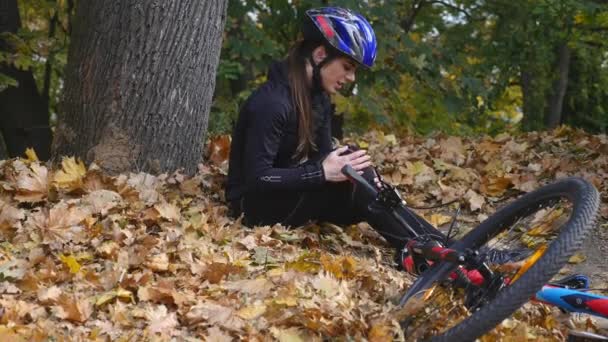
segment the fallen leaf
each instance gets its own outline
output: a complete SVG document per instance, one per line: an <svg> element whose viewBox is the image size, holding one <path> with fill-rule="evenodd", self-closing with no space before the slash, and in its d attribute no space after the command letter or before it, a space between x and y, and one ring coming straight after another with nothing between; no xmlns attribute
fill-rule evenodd
<svg viewBox="0 0 608 342"><path fill-rule="evenodd" d="M370 330L368 334L368 338L370 342L377 342L392 341L393 339L391 327L385 324L374 324Z"/></svg>
<svg viewBox="0 0 608 342"><path fill-rule="evenodd" d="M168 335L172 335L171 332L179 323L175 312L168 312L168 311L165 305L160 305L156 306L147 307L145 311L145 316L148 321L148 331L153 334L160 333L164 333Z"/></svg>
<svg viewBox="0 0 608 342"><path fill-rule="evenodd" d="M69 269L72 274L78 273L80 270L81 266L73 255L68 255L68 256L61 254L59 258Z"/></svg>
<svg viewBox="0 0 608 342"><path fill-rule="evenodd" d="M568 263L573 264L577 264L582 262L586 260L587 258L586 256L580 253L575 254L569 258Z"/></svg>
<svg viewBox="0 0 608 342"><path fill-rule="evenodd" d="M160 216L170 221L179 221L180 217L181 217L180 210L178 207L173 204L164 202L162 203L157 204L153 207L159 212Z"/></svg>
<svg viewBox="0 0 608 342"><path fill-rule="evenodd" d="M16 184L17 191L14 197L16 201L25 202L38 202L44 200L48 195L48 172L47 168L37 163L32 163L28 168L18 174Z"/></svg>
<svg viewBox="0 0 608 342"><path fill-rule="evenodd" d="M266 310L266 306L262 304L258 304L256 305L252 305L238 310L236 314L240 317L246 320L252 320L257 318L263 314Z"/></svg>
<svg viewBox="0 0 608 342"><path fill-rule="evenodd" d="M275 338L281 342L304 342L305 340L302 333L301 333L300 329L294 327L286 329L283 329L275 327L271 327L270 331Z"/></svg>
<svg viewBox="0 0 608 342"><path fill-rule="evenodd" d="M207 329L207 334L205 337L205 341L210 342L229 342L233 341L232 337L229 335L223 332L220 328L214 326Z"/></svg>
<svg viewBox="0 0 608 342"><path fill-rule="evenodd" d="M59 296L59 298L55 301L56 305L52 309L53 312L58 318L81 323L85 322L90 316L92 312L92 305L88 299L84 299L73 296L64 293Z"/></svg>
<svg viewBox="0 0 608 342"><path fill-rule="evenodd" d="M86 174L86 168L81 160L77 160L73 157L63 157L61 163L62 169L55 174L53 178L53 184L58 188L62 190L68 191L72 191L83 187L83 179Z"/></svg>
<svg viewBox="0 0 608 342"><path fill-rule="evenodd" d="M474 191L470 189L469 189L464 196L468 201L469 202L470 210L474 211L482 209L482 208L485 203L485 198Z"/></svg>
<svg viewBox="0 0 608 342"><path fill-rule="evenodd" d="M25 154L26 156L28 161L33 162L38 162L39 160L39 159L34 149L29 147L27 149L26 147Z"/></svg>
<svg viewBox="0 0 608 342"><path fill-rule="evenodd" d="M238 331L245 326L245 321L241 318L237 316L232 308L221 305L208 301L204 301L191 307L185 317L191 325L193 324L204 321L211 325L218 325L227 329L235 331Z"/></svg>

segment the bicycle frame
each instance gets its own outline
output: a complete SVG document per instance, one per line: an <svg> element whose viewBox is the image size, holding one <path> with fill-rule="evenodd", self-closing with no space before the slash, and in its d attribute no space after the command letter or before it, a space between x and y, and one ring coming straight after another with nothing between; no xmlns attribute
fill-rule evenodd
<svg viewBox="0 0 608 342"><path fill-rule="evenodd" d="M533 299L533 300L558 307L568 312L573 312L584 313L605 318L608 318L608 296L603 296L579 290L548 284L538 291Z"/></svg>

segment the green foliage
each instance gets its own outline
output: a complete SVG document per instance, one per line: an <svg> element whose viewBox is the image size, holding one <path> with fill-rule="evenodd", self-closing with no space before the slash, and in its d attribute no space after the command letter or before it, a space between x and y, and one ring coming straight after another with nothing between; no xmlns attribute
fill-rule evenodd
<svg viewBox="0 0 608 342"><path fill-rule="evenodd" d="M347 123L352 130L365 130L372 126L387 130L405 130L426 133L439 130L452 134L496 133L509 130L528 129L543 129L545 111L556 80L556 47L565 42L573 49L570 82L564 104L565 122L581 126L590 119L608 123L606 112L606 63L597 61L606 59L604 42L608 31L608 7L596 1L554 0L479 1L459 0L441 2L424 0L392 1L371 0L366 2L343 0L332 1L330 5L349 7L360 12L370 20L377 34L379 45L378 60L372 71L361 70L357 75L357 95L347 98L336 96L337 111L346 113ZM263 80L265 72L271 61L285 56L290 45L295 41L305 9L328 5L323 1L230 1L229 16L216 91L216 104L211 112L215 120L232 121L249 91ZM522 84L522 75L530 75L529 83ZM217 127L226 128L231 126L218 123ZM593 46L602 45L604 49Z"/></svg>
<svg viewBox="0 0 608 342"><path fill-rule="evenodd" d="M389 1L377 0L362 1L350 0L323 1L319 0L230 0L213 104L209 120L209 134L229 132L243 102L255 87L263 82L270 63L284 57L297 38L305 9L329 5L348 7L359 11L370 20L377 34L379 45L378 61L372 71L360 70L357 74L357 94L348 98L335 96L338 112L345 112L347 128L356 131L367 130L371 127L387 130L426 133L438 130L451 134L495 133L522 129L542 129L549 101L559 74L557 69L558 47L566 44L571 52L569 79L563 103L563 123L601 132L608 124L608 48L608 5L599 0L498 0L494 1L460 0L442 1L420 0ZM15 34L3 34L2 38L10 43L12 51L0 51L0 61L24 69L32 70L41 92L45 91L45 78L47 83L50 113L56 113L62 90L63 69L66 63L74 1L66 0L43 1L19 0L22 28ZM17 85L12 78L0 73L0 89Z"/></svg>
<svg viewBox="0 0 608 342"><path fill-rule="evenodd" d="M21 70L32 70L39 90L43 97L48 95L49 111L52 117L56 116L58 103L62 92L62 86L63 70L67 61L67 51L69 43L69 30L74 8L74 1L59 0L53 1L19 0L18 3L21 26L16 34L4 32L1 37L11 48L7 51L0 51L0 61L13 66ZM10 86L17 86L16 81L5 75L0 74L0 89Z"/></svg>

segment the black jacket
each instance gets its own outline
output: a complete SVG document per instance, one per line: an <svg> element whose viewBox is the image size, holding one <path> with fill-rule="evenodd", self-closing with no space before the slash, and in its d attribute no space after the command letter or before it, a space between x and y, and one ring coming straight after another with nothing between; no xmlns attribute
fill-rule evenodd
<svg viewBox="0 0 608 342"><path fill-rule="evenodd" d="M326 182L320 162L331 150L331 104L327 95L321 92L313 94L314 133L317 150L309 154L308 160L302 163L293 158L298 144L298 116L292 102L287 75L287 66L284 61L271 66L268 75L268 80L249 97L242 108L232 136L228 177L226 188L226 199L231 202L239 199L246 194L261 195L298 192L317 187Z"/></svg>

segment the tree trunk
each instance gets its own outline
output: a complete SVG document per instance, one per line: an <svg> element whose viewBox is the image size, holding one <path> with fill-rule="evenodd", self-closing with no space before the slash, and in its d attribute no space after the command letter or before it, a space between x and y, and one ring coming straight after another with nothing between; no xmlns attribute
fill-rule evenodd
<svg viewBox="0 0 608 342"><path fill-rule="evenodd" d="M40 159L45 160L49 158L52 135L49 125L48 105L44 98L39 92L31 70L20 70L12 65L0 63L0 72L14 79L19 83L16 87L9 87L0 92L0 130L4 139L6 150L10 157L22 156L26 148L31 147L36 151ZM16 33L21 24L16 0L3 1L0 7L0 32ZM12 50L11 46L0 38L0 50Z"/></svg>
<svg viewBox="0 0 608 342"><path fill-rule="evenodd" d="M523 106L522 110L523 114L522 125L524 130L529 131L535 129L536 114L534 110L533 100L533 96L532 77L531 73L526 70L522 70L520 76L520 82L522 90Z"/></svg>
<svg viewBox="0 0 608 342"><path fill-rule="evenodd" d="M562 121L561 121L563 102L568 83L569 71L571 52L565 41L559 48L558 67L559 71L558 74L558 78L554 83L551 96L549 102L549 107L545 119L546 128L553 129L557 127Z"/></svg>
<svg viewBox="0 0 608 342"><path fill-rule="evenodd" d="M227 5L227 0L105 0L78 2L66 72L63 114L60 118L53 147L53 156L75 155L88 162L94 162L110 173L129 171L166 172L182 168L188 173L193 173L202 159L205 133L215 82Z"/></svg>

